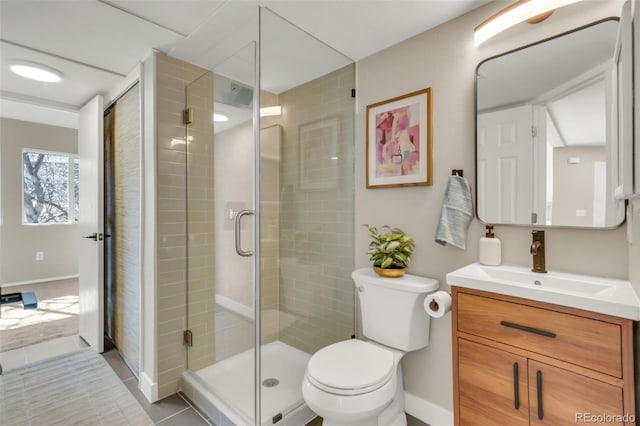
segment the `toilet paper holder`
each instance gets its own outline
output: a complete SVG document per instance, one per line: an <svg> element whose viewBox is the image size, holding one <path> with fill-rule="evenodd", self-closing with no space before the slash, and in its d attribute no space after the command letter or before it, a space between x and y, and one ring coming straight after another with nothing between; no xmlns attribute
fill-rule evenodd
<svg viewBox="0 0 640 426"><path fill-rule="evenodd" d="M424 301L424 308L428 315L435 318L440 318L450 311L451 307L451 297L449 293L445 291L437 291L428 295L427 295Z"/></svg>
<svg viewBox="0 0 640 426"><path fill-rule="evenodd" d="M439 311L440 307L437 301L435 300L431 300L429 304L429 307L432 311L437 312Z"/></svg>

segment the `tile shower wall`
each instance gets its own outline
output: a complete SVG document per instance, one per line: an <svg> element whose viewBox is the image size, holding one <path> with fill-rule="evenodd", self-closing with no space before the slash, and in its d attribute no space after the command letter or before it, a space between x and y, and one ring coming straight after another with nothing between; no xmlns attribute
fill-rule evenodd
<svg viewBox="0 0 640 426"><path fill-rule="evenodd" d="M351 91L355 86L355 65L350 65L281 94L278 99L284 110L280 121L283 130L282 137L280 172L279 280L280 340L309 353L313 353L326 345L350 337L353 332L354 314L354 298L351 274L354 263L353 237L354 233L354 202L353 137L354 101L351 97ZM337 139L335 148L323 141L321 152L314 151L314 144L300 140L300 130L329 126L337 122ZM282 321L290 317L293 321Z"/></svg>
<svg viewBox="0 0 640 426"><path fill-rule="evenodd" d="M182 122L182 113L185 103L185 86L205 73L204 69L161 54L157 54L157 84L156 88L157 108L157 269L158 287L157 291L158 351L158 390L160 399L178 391L181 374L186 367L186 350L183 344L183 331L186 327L186 256L187 252L186 237L186 159L185 128Z"/></svg>

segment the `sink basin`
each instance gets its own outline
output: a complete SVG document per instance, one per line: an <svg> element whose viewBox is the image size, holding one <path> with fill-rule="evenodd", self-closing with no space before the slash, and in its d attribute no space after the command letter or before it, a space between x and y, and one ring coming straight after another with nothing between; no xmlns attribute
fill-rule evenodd
<svg viewBox="0 0 640 426"><path fill-rule="evenodd" d="M566 306L640 321L640 302L629 281L550 271L544 274L531 272L528 268L510 265L494 266L486 266L478 263L474 263L447 274L447 281L449 285L486 291Z"/></svg>

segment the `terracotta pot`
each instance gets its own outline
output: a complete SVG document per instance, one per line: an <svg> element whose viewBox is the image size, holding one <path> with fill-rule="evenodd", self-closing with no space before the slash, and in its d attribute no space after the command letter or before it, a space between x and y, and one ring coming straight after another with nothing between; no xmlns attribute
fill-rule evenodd
<svg viewBox="0 0 640 426"><path fill-rule="evenodd" d="M405 268L399 269L385 269L377 267L374 266L373 268L375 272L379 275L383 277L391 278L395 278L403 276L405 272Z"/></svg>

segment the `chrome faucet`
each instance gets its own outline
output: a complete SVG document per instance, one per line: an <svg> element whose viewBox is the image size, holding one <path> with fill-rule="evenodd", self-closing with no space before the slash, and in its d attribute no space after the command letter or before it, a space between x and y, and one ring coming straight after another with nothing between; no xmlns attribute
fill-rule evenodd
<svg viewBox="0 0 640 426"><path fill-rule="evenodd" d="M544 231L534 230L532 232L532 243L530 248L530 252L533 257L533 264L532 271L539 273L547 273L545 262L545 252Z"/></svg>

